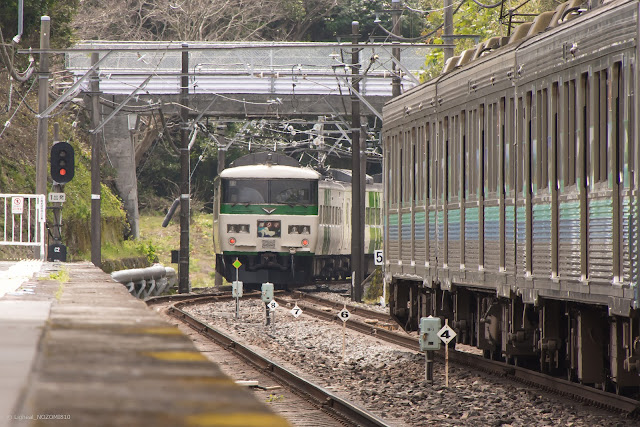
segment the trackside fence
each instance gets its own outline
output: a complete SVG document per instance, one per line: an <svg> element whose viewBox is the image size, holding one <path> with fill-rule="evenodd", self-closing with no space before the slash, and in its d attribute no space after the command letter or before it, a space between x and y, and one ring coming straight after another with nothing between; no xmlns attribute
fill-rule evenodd
<svg viewBox="0 0 640 427"><path fill-rule="evenodd" d="M45 232L46 218L46 203L44 195L22 194L0 194L0 245L7 246L40 247L40 259L44 260L46 252L45 250L46 236Z"/></svg>

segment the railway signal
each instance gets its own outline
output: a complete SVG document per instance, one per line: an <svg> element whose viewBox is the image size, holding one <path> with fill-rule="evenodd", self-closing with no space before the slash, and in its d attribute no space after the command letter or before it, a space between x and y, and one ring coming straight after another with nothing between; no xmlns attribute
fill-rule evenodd
<svg viewBox="0 0 640 427"><path fill-rule="evenodd" d="M58 142L52 145L50 156L51 177L56 183L63 184L68 183L74 176L74 168L75 164L74 157L74 148L67 142Z"/></svg>

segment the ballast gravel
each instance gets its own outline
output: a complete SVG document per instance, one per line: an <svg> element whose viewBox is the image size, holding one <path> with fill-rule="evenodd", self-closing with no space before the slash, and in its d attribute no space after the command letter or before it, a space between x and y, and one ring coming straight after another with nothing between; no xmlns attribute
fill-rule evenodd
<svg viewBox="0 0 640 427"><path fill-rule="evenodd" d="M454 366L449 366L449 387L445 386L444 364L436 360L434 364L434 384L425 381L425 354L411 351L347 329L337 324L319 320L303 314L296 319L290 312L292 307L279 306L273 314L271 325L266 325L265 304L259 300L240 300L240 317L235 319L236 301L192 306L187 311L220 330L259 350L261 354L289 368L340 396L365 408L394 426L608 426L624 427L637 425L637 420L632 420L523 386L515 386L509 382Z"/></svg>

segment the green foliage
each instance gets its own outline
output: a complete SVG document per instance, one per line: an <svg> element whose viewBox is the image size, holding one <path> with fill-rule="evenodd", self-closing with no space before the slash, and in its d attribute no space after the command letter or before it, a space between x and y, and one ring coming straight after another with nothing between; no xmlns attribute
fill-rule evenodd
<svg viewBox="0 0 640 427"><path fill-rule="evenodd" d="M0 155L0 187L6 192L12 191L19 192L33 192L35 188L35 168L23 159L10 159Z"/></svg>
<svg viewBox="0 0 640 427"><path fill-rule="evenodd" d="M392 21L391 14L384 11L391 9L391 1L379 0L352 0L341 4L330 17L326 18L323 25L314 28L313 40L320 40L333 41L337 37L350 37L352 21L358 21L362 40L368 40L370 36L387 37L374 21L377 13L383 27L390 31L392 27ZM419 37L426 26L424 20L420 15L405 9L402 13L401 26L401 35L405 37Z"/></svg>
<svg viewBox="0 0 640 427"><path fill-rule="evenodd" d="M117 243L107 242L102 245L101 252L103 260L123 259L130 258L146 257L147 261L151 264L159 262L157 252L157 248L152 241L145 239L140 239L138 240L127 240Z"/></svg>
<svg viewBox="0 0 640 427"><path fill-rule="evenodd" d="M380 267L377 267L372 278L369 286L365 289L365 293L363 297L365 302L374 303L379 303L380 298L383 294L383 288L382 272Z"/></svg>
<svg viewBox="0 0 640 427"><path fill-rule="evenodd" d="M70 216L77 220L89 221L91 214L91 186L90 159L87 152L84 153L77 141L71 140L70 142L74 147L76 163L75 166L75 175L72 181L66 184L64 190L66 194L66 201L64 205L63 214L66 216ZM126 216L120 200L105 184L101 184L101 199L100 210L102 218L110 218L124 221Z"/></svg>
<svg viewBox="0 0 640 427"><path fill-rule="evenodd" d="M65 283L69 281L70 277L68 269L64 268L50 274L48 278L50 279L48 280L55 280L61 283L61 284Z"/></svg>
<svg viewBox="0 0 640 427"><path fill-rule="evenodd" d="M481 7L470 1L463 4L453 17L454 34L479 36L480 41L496 36L507 36L509 32L508 21L501 22L500 15L501 7L489 9ZM425 62L425 72L421 77L421 81L426 81L439 75L444 67L444 53L442 49L432 49L427 56ZM427 28L438 28L443 22L444 18L441 3L433 0L427 0L424 7L434 10L426 18ZM532 0L519 9L518 13L539 13L546 10L552 10L555 6L552 0ZM458 55L464 50L472 48L475 43L472 39L456 39L454 55ZM442 44L443 29L441 28L433 34L433 38L428 41L434 44ZM534 17L524 17L531 21Z"/></svg>
<svg viewBox="0 0 640 427"><path fill-rule="evenodd" d="M79 0L24 0L24 6L23 33L21 46L39 46L41 16L46 15L51 16L51 47L65 47L71 43L73 31L71 22L79 4ZM18 20L18 0L3 0L0 4L0 28L6 42L17 34Z"/></svg>

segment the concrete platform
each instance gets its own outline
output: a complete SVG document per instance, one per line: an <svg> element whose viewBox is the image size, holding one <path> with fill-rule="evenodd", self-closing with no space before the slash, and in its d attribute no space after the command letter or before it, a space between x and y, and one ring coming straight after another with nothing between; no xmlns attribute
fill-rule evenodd
<svg viewBox="0 0 640 427"><path fill-rule="evenodd" d="M35 292L6 294L0 301L0 426L286 426L288 422L273 413L248 390L238 386L196 350L192 342L176 328L168 324L142 302L130 296L123 285L113 282L109 276L89 263L48 264L44 263L40 280L32 279L27 286ZM69 272L69 281L57 281L52 278L60 268Z"/></svg>

